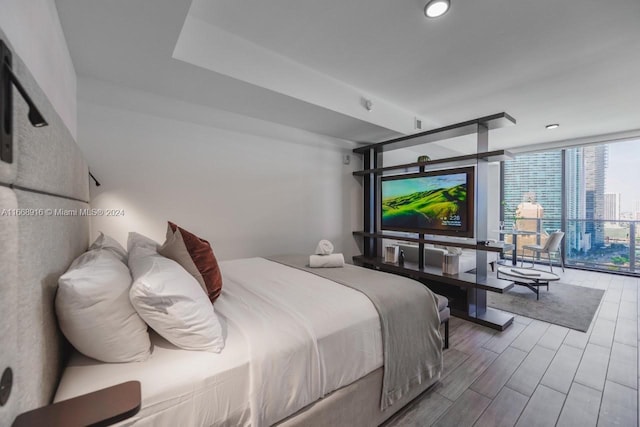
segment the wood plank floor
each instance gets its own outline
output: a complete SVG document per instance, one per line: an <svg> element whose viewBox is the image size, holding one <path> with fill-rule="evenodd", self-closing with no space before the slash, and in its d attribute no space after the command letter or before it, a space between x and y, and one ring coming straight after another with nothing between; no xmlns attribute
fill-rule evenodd
<svg viewBox="0 0 640 427"><path fill-rule="evenodd" d="M561 276L561 283L602 289L606 292L589 330L585 333L516 315L514 324L505 331L499 332L453 317L450 323L450 348L444 352L444 371L441 381L385 423L385 427L436 426L638 426L639 415L639 363L638 356L640 316L639 291L640 279L607 274L567 269L565 273L555 269Z"/></svg>

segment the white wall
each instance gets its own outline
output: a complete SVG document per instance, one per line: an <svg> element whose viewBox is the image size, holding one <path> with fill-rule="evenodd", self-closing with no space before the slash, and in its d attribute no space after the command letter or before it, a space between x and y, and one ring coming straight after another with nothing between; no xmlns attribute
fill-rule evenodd
<svg viewBox="0 0 640 427"><path fill-rule="evenodd" d="M104 209L125 209L124 217L93 217L92 232L104 231L124 243L129 231L136 231L163 242L167 219L171 220L211 242L217 257L221 259L288 253L312 253L318 240L327 237L349 259L358 250L351 232L361 227L361 204L360 185L350 172L362 166L356 158L347 166L343 164L343 155L352 153L350 143L274 124L90 80L80 80L79 144L102 187L92 187L92 207Z"/></svg>
<svg viewBox="0 0 640 427"><path fill-rule="evenodd" d="M16 54L20 56L72 134L75 139L77 132L76 87L76 76L69 52L61 26L54 0L0 0L0 27L8 39Z"/></svg>
<svg viewBox="0 0 640 427"><path fill-rule="evenodd" d="M405 109L369 92L345 83L305 65L258 45L209 23L197 17L207 14L206 10L211 8L212 1L207 0L197 0L192 3L190 12L185 21L173 53L174 58L295 98L401 133L415 132L414 121L416 113ZM363 97L372 100L373 108L370 112L363 106ZM254 67L257 62L260 66Z"/></svg>

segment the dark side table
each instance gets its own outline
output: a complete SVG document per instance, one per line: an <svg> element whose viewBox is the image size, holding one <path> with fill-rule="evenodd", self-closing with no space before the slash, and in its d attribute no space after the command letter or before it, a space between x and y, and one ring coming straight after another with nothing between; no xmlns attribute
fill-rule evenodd
<svg viewBox="0 0 640 427"><path fill-rule="evenodd" d="M139 412L141 404L141 386L139 381L130 381L80 396L59 402L20 414L13 423L13 427L31 427L46 426L50 427L99 426L107 426L128 418Z"/></svg>

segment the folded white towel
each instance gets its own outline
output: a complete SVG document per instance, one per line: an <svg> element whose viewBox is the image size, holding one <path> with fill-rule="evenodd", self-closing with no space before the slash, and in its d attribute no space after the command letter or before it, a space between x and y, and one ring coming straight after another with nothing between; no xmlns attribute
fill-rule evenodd
<svg viewBox="0 0 640 427"><path fill-rule="evenodd" d="M315 254L320 255L329 255L333 253L334 247L332 243L328 240L320 240L316 248L315 253Z"/></svg>
<svg viewBox="0 0 640 427"><path fill-rule="evenodd" d="M313 268L325 268L344 267L344 258L342 253L335 253L337 254L321 255L311 255L309 258L309 266Z"/></svg>

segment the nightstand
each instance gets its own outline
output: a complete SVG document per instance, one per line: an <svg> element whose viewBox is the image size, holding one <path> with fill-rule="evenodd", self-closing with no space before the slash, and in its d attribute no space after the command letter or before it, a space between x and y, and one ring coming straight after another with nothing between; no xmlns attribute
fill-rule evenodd
<svg viewBox="0 0 640 427"><path fill-rule="evenodd" d="M128 418L134 415L140 410L141 402L141 386L139 381L130 381L110 387L23 413L14 420L13 427L29 427L46 426L50 427L95 426L107 426Z"/></svg>

